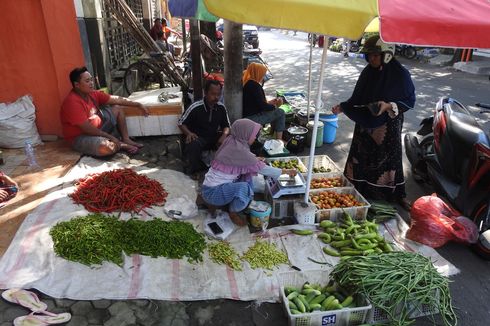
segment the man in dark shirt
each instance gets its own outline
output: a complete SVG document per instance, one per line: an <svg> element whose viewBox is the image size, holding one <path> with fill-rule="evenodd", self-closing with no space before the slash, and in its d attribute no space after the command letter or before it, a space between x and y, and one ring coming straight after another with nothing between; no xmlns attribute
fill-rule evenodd
<svg viewBox="0 0 490 326"><path fill-rule="evenodd" d="M214 149L220 146L228 135L230 130L230 124L227 110L219 100L221 93L221 84L215 80L208 80L205 85L204 92L204 99L194 103L187 109L179 120L178 125L185 137L185 146L184 153L189 162L189 166L188 173L193 175L202 170L203 166L201 159L202 151Z"/></svg>

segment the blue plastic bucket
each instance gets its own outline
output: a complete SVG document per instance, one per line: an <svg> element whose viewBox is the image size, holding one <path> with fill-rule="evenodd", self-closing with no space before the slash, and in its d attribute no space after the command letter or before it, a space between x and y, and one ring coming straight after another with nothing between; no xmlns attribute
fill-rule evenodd
<svg viewBox="0 0 490 326"><path fill-rule="evenodd" d="M333 114L330 114L326 115L320 115L319 119L324 123L323 134L323 142L326 143L332 143L335 141L337 128L338 128L338 119L337 115Z"/></svg>

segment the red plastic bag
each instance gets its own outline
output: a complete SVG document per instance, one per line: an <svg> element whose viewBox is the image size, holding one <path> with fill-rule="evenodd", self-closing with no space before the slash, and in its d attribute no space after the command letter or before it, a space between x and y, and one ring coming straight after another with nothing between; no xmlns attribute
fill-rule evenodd
<svg viewBox="0 0 490 326"><path fill-rule="evenodd" d="M421 197L414 202L411 209L411 225L405 236L409 239L436 248L443 246L447 242L452 240L466 244L475 243L478 238L478 230L476 225L469 219L463 216L457 211L447 205L444 201L433 194L434 195Z"/></svg>

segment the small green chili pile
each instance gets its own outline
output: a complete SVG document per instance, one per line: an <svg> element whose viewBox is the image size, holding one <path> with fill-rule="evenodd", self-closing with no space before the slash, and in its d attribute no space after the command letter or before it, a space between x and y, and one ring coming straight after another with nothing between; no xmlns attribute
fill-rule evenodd
<svg viewBox="0 0 490 326"><path fill-rule="evenodd" d="M457 325L457 318L452 308L448 282L447 278L439 274L429 259L419 254L404 252L393 252L364 256L354 256L340 261L331 274L336 282L342 287L364 295L376 307L386 312L391 321L390 325L410 325L413 321L409 319L412 314L417 312L421 305L425 306L424 311L439 312L444 325Z"/></svg>
<svg viewBox="0 0 490 326"><path fill-rule="evenodd" d="M122 233L123 221L119 220L115 217L98 214L91 214L89 215L75 218L69 221L64 221L58 223L49 231L54 243L54 250L56 254L68 260L79 262L86 265L100 265L104 261L110 261L120 266L123 264L122 249Z"/></svg>
<svg viewBox="0 0 490 326"><path fill-rule="evenodd" d="M277 249L275 245L273 244L258 240L257 240L253 246L251 246L243 256L242 259L247 261L250 265L252 269L261 268L272 270L276 266L280 264L286 264L289 262L288 257L285 253Z"/></svg>
<svg viewBox="0 0 490 326"><path fill-rule="evenodd" d="M230 243L223 241L219 241L208 244L208 249L210 257L215 263L220 264L225 264L231 268L238 271L242 271L242 264L239 258L238 254L230 244Z"/></svg>

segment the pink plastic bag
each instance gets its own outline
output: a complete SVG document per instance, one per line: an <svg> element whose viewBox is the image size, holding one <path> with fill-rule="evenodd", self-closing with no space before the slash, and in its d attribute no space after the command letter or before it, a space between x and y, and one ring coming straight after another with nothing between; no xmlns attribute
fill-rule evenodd
<svg viewBox="0 0 490 326"><path fill-rule="evenodd" d="M446 243L451 240L467 244L475 243L478 238L478 230L476 225L469 219L463 216L457 211L452 208L434 194L433 195L421 197L414 202L411 209L411 225L406 235L408 239L436 248L442 246Z"/></svg>

